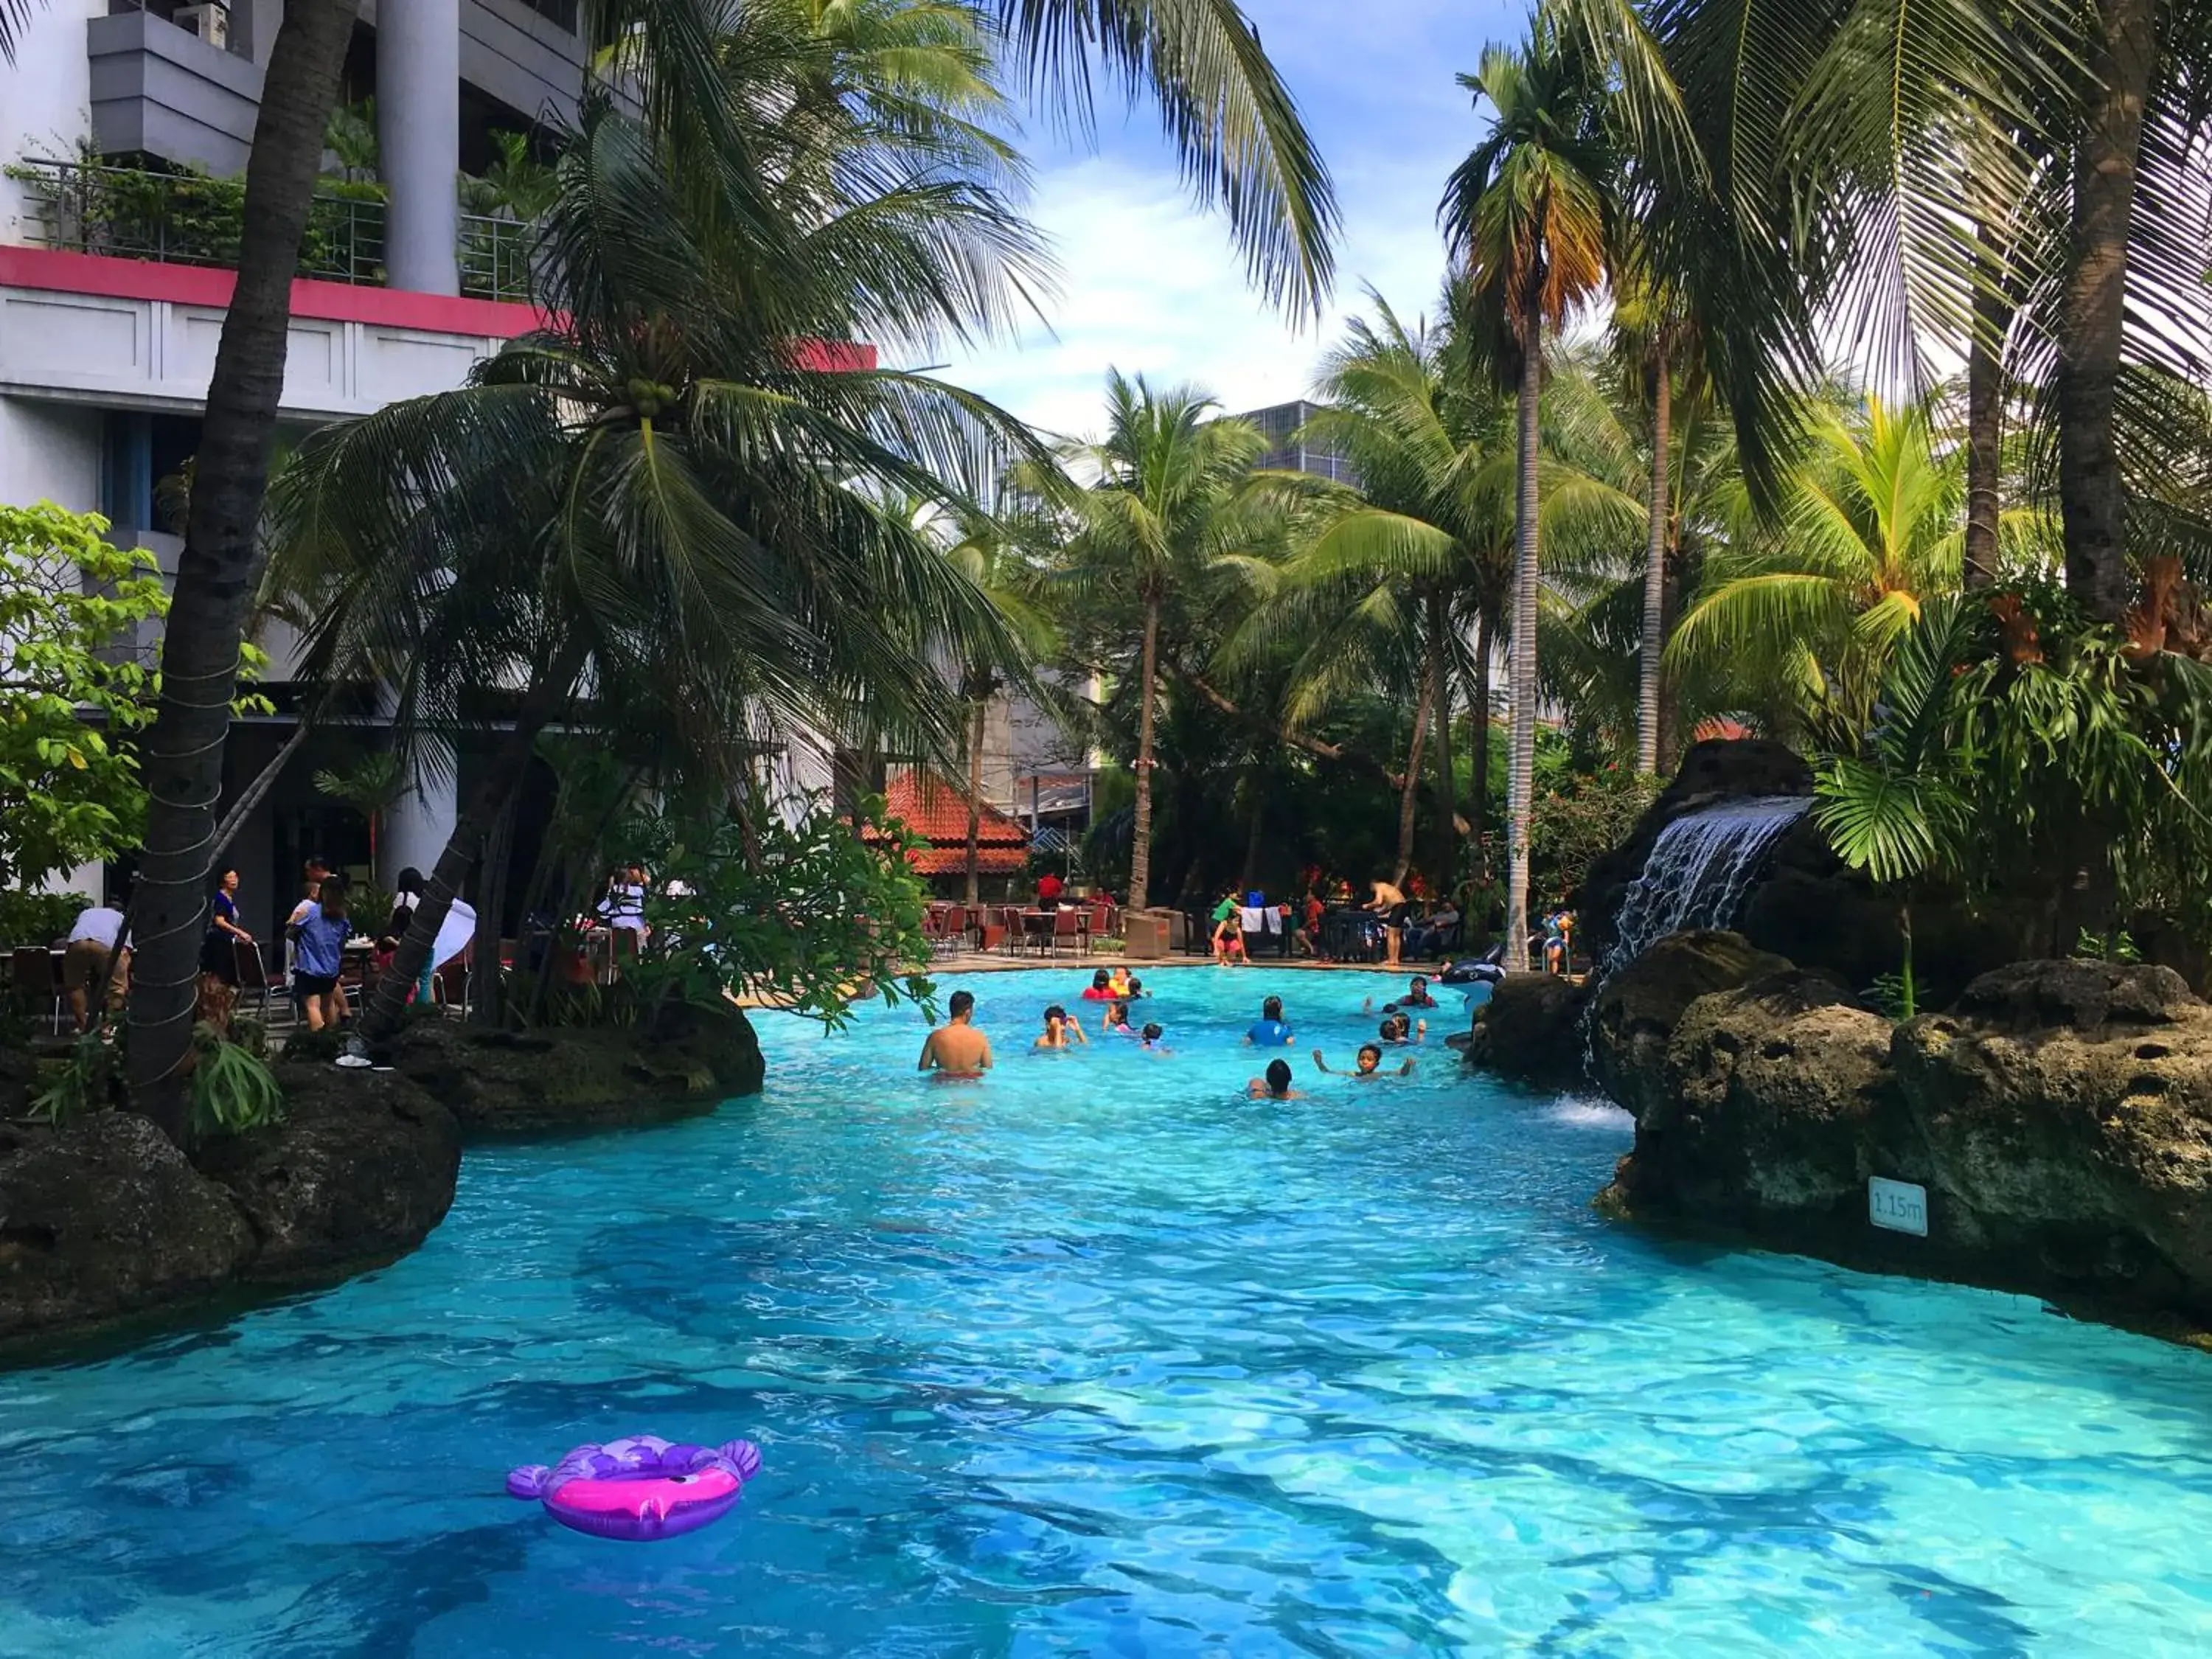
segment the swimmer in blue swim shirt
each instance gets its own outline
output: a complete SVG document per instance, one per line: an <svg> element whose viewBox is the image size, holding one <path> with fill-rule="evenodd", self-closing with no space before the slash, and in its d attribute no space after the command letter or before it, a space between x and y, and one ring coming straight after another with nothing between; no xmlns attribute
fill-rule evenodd
<svg viewBox="0 0 2212 1659"><path fill-rule="evenodd" d="M1260 1019L1247 1030L1246 1043L1257 1047L1285 1047L1295 1042L1292 1028L1284 1019L1283 1005L1280 997L1270 996L1264 1000Z"/></svg>

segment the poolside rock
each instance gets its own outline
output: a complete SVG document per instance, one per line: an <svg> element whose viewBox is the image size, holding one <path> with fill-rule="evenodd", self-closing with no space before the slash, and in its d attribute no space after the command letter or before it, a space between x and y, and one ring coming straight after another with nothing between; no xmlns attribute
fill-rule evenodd
<svg viewBox="0 0 2212 1659"><path fill-rule="evenodd" d="M1680 1222L1854 1265L2045 1295L2077 1311L2179 1334L2212 1330L2212 1011L2166 968L2053 961L2016 963L1975 980L1950 1010L1898 1026L1855 1007L1832 979L1793 970L1694 1000L1678 1017L1651 1073L1624 1087L1638 1110L1637 1142L1599 1202L1618 1216ZM1868 1221L1868 1179L1877 1175L1927 1188L1926 1238L1878 1231ZM1656 1063L1648 1042L1611 1063L1644 1072Z"/></svg>
<svg viewBox="0 0 2212 1659"><path fill-rule="evenodd" d="M1496 985L1489 1000L1477 1010L1465 1052L1468 1064L1489 1069L1509 1079L1538 1088L1567 1090L1585 1086L1584 1044L1581 1026L1587 988L1561 975L1535 973L1510 974Z"/></svg>
<svg viewBox="0 0 2212 1659"><path fill-rule="evenodd" d="M150 1120L131 1113L100 1110L58 1128L19 1122L0 1125L0 1342L56 1328L94 1326L152 1304L188 1301L205 1295L231 1279L255 1249L252 1232L225 1190L203 1177Z"/></svg>
<svg viewBox="0 0 2212 1659"><path fill-rule="evenodd" d="M1593 862L1572 902L1578 924L1577 948L1595 961L1610 946L1620 908L1662 831L1675 819L1724 801L1767 796L1811 795L1813 775L1805 759L1786 745L1766 739L1707 739L1688 750L1674 777L1641 817L1626 841Z"/></svg>
<svg viewBox="0 0 2212 1659"><path fill-rule="evenodd" d="M263 1283L313 1280L389 1261L419 1245L448 1211L455 1191L461 1158L460 1128L450 1111L400 1074L293 1062L275 1068L288 1108L282 1124L205 1143L192 1152L195 1167L228 1193L253 1231L257 1248L241 1267L242 1277Z"/></svg>
<svg viewBox="0 0 2212 1659"><path fill-rule="evenodd" d="M2072 961L2016 963L1975 981L1951 1011L1915 1020L1896 1032L1891 1060L1912 1133L1926 1152L1932 1238L1946 1249L2020 1266L2040 1283L2176 1311L2212 1326L2212 1012L2171 969Z"/></svg>
<svg viewBox="0 0 2212 1659"><path fill-rule="evenodd" d="M659 1122L712 1112L724 1099L759 1091L765 1072L756 1035L745 1014L735 1006L705 1010L684 1004L659 1020L651 1035L602 1028L548 1027L521 1032L474 1027L447 1020L422 1020L406 1026L391 1045L391 1060L398 1071L452 1110L466 1138L611 1128Z"/></svg>
<svg viewBox="0 0 2212 1659"><path fill-rule="evenodd" d="M1638 1123L1634 1151L1621 1162L1605 1199L1615 1212L1646 1216L1683 1214L1725 1218L1752 1228L1779 1224L1795 1237L1818 1237L1830 1229L1865 1230L1866 1182L1900 1127L1889 1065L1890 1022L1856 1007L1827 975L1784 969L1740 988L1698 997L1681 1011L1667 1039L1656 1083L1634 1088Z"/></svg>
<svg viewBox="0 0 2212 1659"><path fill-rule="evenodd" d="M1596 993L1589 1024L1591 1066L1596 1081L1616 1103L1640 1116L1662 1102L1668 1087L1666 1061L1668 1042L1687 1009L1701 997L1736 989L1791 969L1790 961L1755 949L1738 933L1713 930L1691 930L1662 937L1641 956L1608 979Z"/></svg>

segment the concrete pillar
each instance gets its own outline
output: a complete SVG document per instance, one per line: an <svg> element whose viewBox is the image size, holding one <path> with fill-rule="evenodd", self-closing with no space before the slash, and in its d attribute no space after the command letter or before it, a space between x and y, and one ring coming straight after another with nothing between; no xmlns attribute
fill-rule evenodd
<svg viewBox="0 0 2212 1659"><path fill-rule="evenodd" d="M379 848L379 883L388 888L394 885L398 871L411 866L427 878L443 853L453 830L458 815L458 784L450 755L437 756L439 765L433 765L428 754L416 773L416 787L386 814ZM427 738L420 746L427 751L432 744Z"/></svg>
<svg viewBox="0 0 2212 1659"><path fill-rule="evenodd" d="M388 287L406 290L452 295L459 292L457 257L458 210L459 52L459 0L378 0L376 39L377 121L381 170L388 190L385 256Z"/></svg>

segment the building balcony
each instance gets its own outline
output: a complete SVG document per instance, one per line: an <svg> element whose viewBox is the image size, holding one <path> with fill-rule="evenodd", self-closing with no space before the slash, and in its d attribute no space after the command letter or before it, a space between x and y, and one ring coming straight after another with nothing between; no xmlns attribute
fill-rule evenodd
<svg viewBox="0 0 2212 1659"><path fill-rule="evenodd" d="M235 269L242 233L243 179L33 157L7 169L25 193L24 240L33 246L63 252L184 265ZM357 285L384 286L385 203L380 185L331 182L319 187L311 208L297 272L301 277ZM534 227L509 219L462 214L456 252L464 295L506 302L528 301Z"/></svg>

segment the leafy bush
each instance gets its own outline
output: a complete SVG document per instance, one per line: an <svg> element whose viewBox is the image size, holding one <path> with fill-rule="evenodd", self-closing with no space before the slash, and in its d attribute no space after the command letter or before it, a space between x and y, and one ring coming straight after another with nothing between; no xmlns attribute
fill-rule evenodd
<svg viewBox="0 0 2212 1659"><path fill-rule="evenodd" d="M89 905L91 900L83 894L0 890L0 945L47 945L67 935L79 913Z"/></svg>
<svg viewBox="0 0 2212 1659"><path fill-rule="evenodd" d="M122 1079L121 1049L98 1028L80 1036L47 1086L33 1099L29 1115L58 1127L92 1112L111 1109L115 1105Z"/></svg>
<svg viewBox="0 0 2212 1659"><path fill-rule="evenodd" d="M241 1045L223 1040L212 1026L204 1023L196 1028L194 1036L195 1063L191 1078L191 1132L196 1139L242 1133L281 1121L284 1114L282 1091L268 1066Z"/></svg>
<svg viewBox="0 0 2212 1659"><path fill-rule="evenodd" d="M734 812L705 823L651 811L623 825L619 841L646 863L654 879L646 906L650 942L639 960L623 965L622 979L648 1030L656 1009L673 1000L715 1006L727 995L749 994L837 1027L848 1019L852 1000L873 995L894 1006L902 998L927 1004L934 993L925 970L931 951L923 927L927 893L904 856L918 842L886 820L880 796L861 804L859 832L819 799L808 800L792 823L757 795Z"/></svg>

